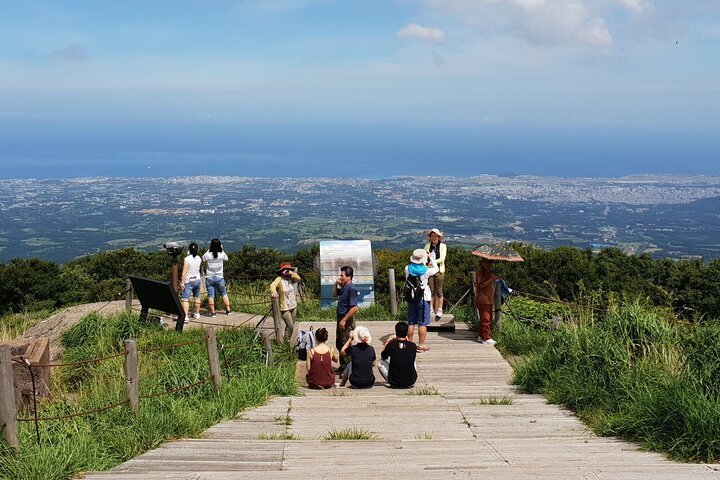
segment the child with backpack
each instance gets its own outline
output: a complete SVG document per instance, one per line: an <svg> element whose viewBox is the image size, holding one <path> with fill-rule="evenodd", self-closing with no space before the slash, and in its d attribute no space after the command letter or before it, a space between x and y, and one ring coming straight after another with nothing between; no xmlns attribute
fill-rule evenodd
<svg viewBox="0 0 720 480"><path fill-rule="evenodd" d="M406 282L403 291L405 299L408 305L408 340L412 342L416 325L418 329L419 341L417 348L418 353L424 352L430 349L425 343L427 332L427 326L431 323L430 310L430 303L432 296L428 283L428 279L440 271L433 255L429 255L424 249L415 249L410 259L410 264L405 267ZM429 267L425 264L429 263Z"/></svg>

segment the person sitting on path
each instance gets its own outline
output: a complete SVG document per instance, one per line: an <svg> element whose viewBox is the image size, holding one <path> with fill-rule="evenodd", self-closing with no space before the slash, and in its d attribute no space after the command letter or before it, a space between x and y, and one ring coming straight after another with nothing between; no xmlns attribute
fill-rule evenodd
<svg viewBox="0 0 720 480"><path fill-rule="evenodd" d="M206 286L208 298L208 304L211 317L216 317L215 308L215 297L216 291L222 298L225 308L225 313L229 315L231 311L229 298L227 294L223 270L224 268L224 262L230 260L224 250L219 238L212 238L208 251L202 256L202 260L206 261L207 267Z"/></svg>
<svg viewBox="0 0 720 480"><path fill-rule="evenodd" d="M422 291L421 298L413 302L408 301L408 316L407 322L409 326L408 337L408 341L413 341L415 325L417 325L419 341L417 348L418 352L428 351L430 347L426 346L425 343L427 332L427 326L431 323L430 314L430 308L431 294L428 285L428 279L439 272L435 259L431 255L430 257L424 249L415 249L410 259L410 264L405 267L406 287L414 282ZM430 267L424 265L429 259Z"/></svg>
<svg viewBox="0 0 720 480"><path fill-rule="evenodd" d="M487 259L482 259L480 269L476 273L476 293L475 304L479 314L480 320L479 330L477 340L481 343L487 345L495 345L496 341L491 338L491 323L494 303L495 283L498 277L492 272L492 262Z"/></svg>
<svg viewBox="0 0 720 480"><path fill-rule="evenodd" d="M278 276L271 284L269 288L273 298L278 298L281 315L286 325L285 336L285 341L289 341L292 338L294 325L297 319L297 303L295 285L300 282L301 278L295 271L290 263L282 263L279 267L277 272Z"/></svg>
<svg viewBox="0 0 720 480"><path fill-rule="evenodd" d="M444 238L443 234L436 227L427 232L428 244L427 242L424 248L432 258L433 254L440 272L430 277L428 282L431 292L432 299L430 316L435 318L436 321L441 319L443 312L443 292L445 268L445 262L447 254L447 245L443 242Z"/></svg>
<svg viewBox="0 0 720 480"><path fill-rule="evenodd" d="M335 374L332 367L332 362L339 362L339 356L338 352L334 347L326 345L328 337L327 329L320 327L315 333L315 337L317 341L317 345L308 352L306 362L308 372L306 378L309 388L316 389L325 389L333 387L335 382Z"/></svg>
<svg viewBox="0 0 720 480"><path fill-rule="evenodd" d="M188 253L183 262L183 268L181 277L183 282L182 302L182 307L186 317L186 321L189 321L189 298L192 292L195 305L195 311L193 318L200 319L200 311L201 301L200 297L201 283L200 269L202 260L198 253L199 248L197 243L191 242L188 248Z"/></svg>
<svg viewBox="0 0 720 480"><path fill-rule="evenodd" d="M336 347L339 351L347 341L350 333L355 328L354 317L358 310L357 301L358 292L352 282L354 271L351 266L344 266L340 268L340 275L336 282L333 292L338 299L336 310ZM347 365L347 358L341 355L338 373L342 373Z"/></svg>
<svg viewBox="0 0 720 480"><path fill-rule="evenodd" d="M370 388L374 385L375 377L373 372L376 362L376 356L374 348L370 345L371 337L369 330L363 326L358 326L355 330L351 331L348 339L341 349L341 354L343 357L350 356L351 360L341 375L341 386L345 386L349 380L351 387L361 389ZM353 339L357 339L358 344L352 345Z"/></svg>
<svg viewBox="0 0 720 480"><path fill-rule="evenodd" d="M381 360L378 365L378 369L383 377L389 384L393 388L412 388L417 380L417 374L415 362L416 358L416 345L407 339L408 329L408 324L404 322L398 322L395 326L395 336L390 338L386 343L381 355Z"/></svg>

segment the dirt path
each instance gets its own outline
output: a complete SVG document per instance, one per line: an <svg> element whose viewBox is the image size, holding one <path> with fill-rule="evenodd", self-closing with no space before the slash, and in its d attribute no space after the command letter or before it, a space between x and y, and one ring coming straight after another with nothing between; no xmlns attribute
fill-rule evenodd
<svg viewBox="0 0 720 480"><path fill-rule="evenodd" d="M51 316L39 322L28 329L21 335L17 338L24 339L31 339L41 337L46 337L50 338L51 360L56 361L62 353L62 348L60 345L60 336L67 330L79 322L82 318L91 313L98 311L104 315L108 315L122 312L125 308L125 300L109 302L101 302L79 305L66 308Z"/></svg>

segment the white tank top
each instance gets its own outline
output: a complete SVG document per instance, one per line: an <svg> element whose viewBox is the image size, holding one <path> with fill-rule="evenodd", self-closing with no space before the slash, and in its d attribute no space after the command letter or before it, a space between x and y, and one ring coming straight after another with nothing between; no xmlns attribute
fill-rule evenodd
<svg viewBox="0 0 720 480"><path fill-rule="evenodd" d="M192 255L185 256L185 260L188 264L188 268L186 276L183 280L183 283L192 283L200 280L200 269L202 258L198 255L193 257Z"/></svg>

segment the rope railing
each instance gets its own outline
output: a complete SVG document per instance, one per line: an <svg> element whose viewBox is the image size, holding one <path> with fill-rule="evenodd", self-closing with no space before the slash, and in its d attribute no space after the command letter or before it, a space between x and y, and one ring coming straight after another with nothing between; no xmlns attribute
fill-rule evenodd
<svg viewBox="0 0 720 480"><path fill-rule="evenodd" d="M39 363L31 364L32 367L45 368L65 367L82 365L89 364L96 364L105 361L124 356L126 355L126 352L120 352L120 353L109 355L102 357L91 359L72 362L60 363L49 363L45 364ZM13 358L12 361L16 363L25 365L26 363L21 360Z"/></svg>
<svg viewBox="0 0 720 480"><path fill-rule="evenodd" d="M128 403L127 399L123 400L123 401L106 406L90 410L66 415L49 417L43 417L17 418L17 421L21 422L38 421L36 422L42 421L59 420L80 417L87 416L93 414L102 412L124 405Z"/></svg>
<svg viewBox="0 0 720 480"><path fill-rule="evenodd" d="M162 392L156 392L158 393L140 395L139 398L144 399L156 398L175 393L182 391L188 390L207 383L212 379L209 377L205 379L186 386L179 387L169 390Z"/></svg>

